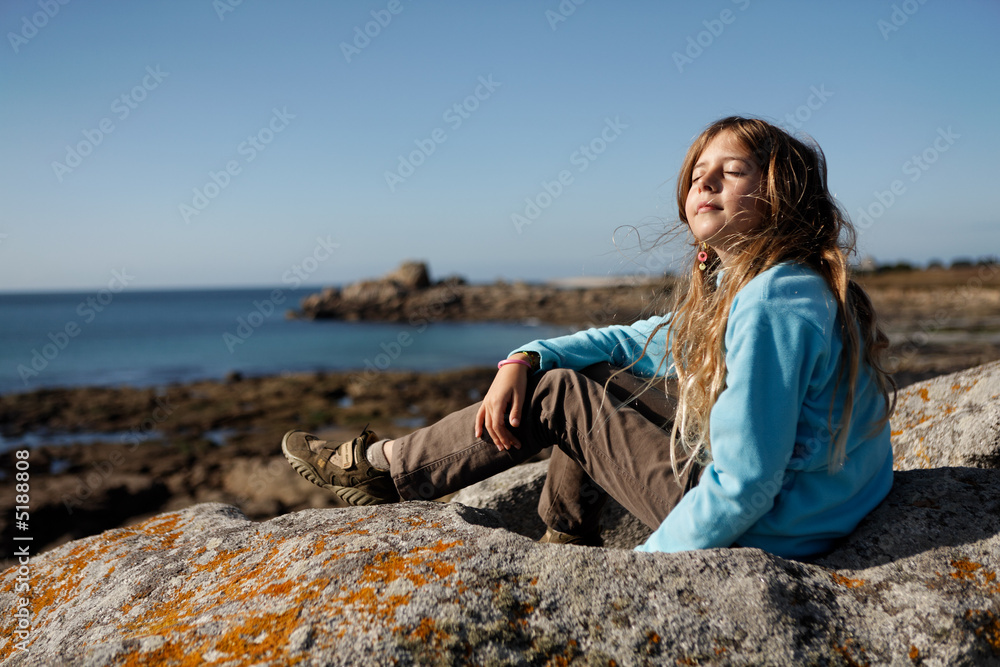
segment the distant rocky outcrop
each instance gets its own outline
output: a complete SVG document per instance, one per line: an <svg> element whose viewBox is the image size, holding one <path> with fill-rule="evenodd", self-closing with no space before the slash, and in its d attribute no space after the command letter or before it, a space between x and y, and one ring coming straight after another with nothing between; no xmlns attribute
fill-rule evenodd
<svg viewBox="0 0 1000 667"><path fill-rule="evenodd" d="M290 315L312 319L368 320L402 322L418 325L436 321L540 321L557 324L602 325L634 321L650 309L666 287L666 282L627 281L602 287L570 288L538 284L498 282L486 285L469 285L462 277L452 276L433 283L426 263L407 262L381 278L361 281L339 288L331 287L302 299L300 312Z"/></svg>
<svg viewBox="0 0 1000 667"><path fill-rule="evenodd" d="M212 664L216 665L359 664L983 665L1000 663L1000 469L967 467L898 470L890 496L833 552L811 564L783 559L756 549L719 549L673 554L644 554L630 550L649 532L613 505L605 515L607 549L536 544L540 524L533 515L545 463L518 468L463 491L450 503L413 502L373 508L311 509L255 524L232 506L210 503L154 517L138 525L112 530L31 557L0 575L0 610L5 620L0 656L3 665ZM934 465L936 455L987 467L995 459L996 425L993 404L1000 365L994 364L912 386L901 402L897 464ZM923 435L923 454L906 453Z"/></svg>

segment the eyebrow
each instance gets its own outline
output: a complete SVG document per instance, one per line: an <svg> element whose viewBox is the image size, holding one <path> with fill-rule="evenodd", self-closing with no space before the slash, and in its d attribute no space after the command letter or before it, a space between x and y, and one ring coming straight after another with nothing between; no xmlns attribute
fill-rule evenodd
<svg viewBox="0 0 1000 667"><path fill-rule="evenodd" d="M752 162L748 158L737 156L724 156L722 159L723 162L734 160L740 161L749 166L752 166ZM705 161L698 161L691 169L695 169L699 167L704 166Z"/></svg>

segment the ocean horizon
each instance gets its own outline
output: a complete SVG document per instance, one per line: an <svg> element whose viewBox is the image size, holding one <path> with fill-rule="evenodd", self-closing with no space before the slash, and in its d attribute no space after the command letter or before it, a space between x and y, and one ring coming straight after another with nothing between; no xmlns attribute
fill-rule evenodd
<svg viewBox="0 0 1000 667"><path fill-rule="evenodd" d="M512 349L531 340L570 333L570 327L523 322L441 322L418 320L401 323L287 319L285 311L298 309L300 300L323 287L279 288L237 288L113 290L0 293L0 394L21 393L41 389L88 386L123 386L144 387L222 378L233 372L249 377L313 371L398 370L432 371L493 364Z"/></svg>

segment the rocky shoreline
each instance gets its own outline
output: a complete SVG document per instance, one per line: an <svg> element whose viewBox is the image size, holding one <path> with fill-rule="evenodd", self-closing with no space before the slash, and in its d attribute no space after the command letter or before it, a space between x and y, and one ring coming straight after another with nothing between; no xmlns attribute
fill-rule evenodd
<svg viewBox="0 0 1000 667"><path fill-rule="evenodd" d="M159 512L181 509L202 502L221 502L238 506L249 518L262 520L304 508L334 506L329 495L298 477L282 459L277 445L286 429L301 428L344 440L354 437L366 424L385 437L399 436L478 400L488 388L496 369L479 368L429 374L367 371L242 378L170 386L160 391L137 388L99 388L49 389L21 394L0 395L0 430L10 450L0 454L0 481L9 484L14 466L12 447L30 442L32 516L37 550L138 521ZM1000 359L1000 277L973 267L969 271L872 276L865 282L893 340L891 364L900 386ZM533 299L549 293L565 300L547 312L565 314L569 321L582 315L594 324L609 324L630 308L647 308L651 288L622 285L594 290L524 287ZM11 549L13 497L0 497L0 540ZM633 301L611 295L610 290L628 291Z"/></svg>
<svg viewBox="0 0 1000 667"><path fill-rule="evenodd" d="M308 374L213 381L171 386L159 393L150 388L89 388L55 389L0 396L0 421L6 441L18 443L28 436L41 444L87 435L86 442L59 445L39 444L30 449L32 531L36 551L141 519L152 514L206 502L237 504L250 518L263 519L305 508L337 506L333 497L299 477L282 458L278 445L285 430L301 428L343 440L355 437L366 425L387 437L399 436L478 400L488 388L496 369L468 369L431 374L409 372ZM12 548L14 496L0 497L0 538L5 546L4 559ZM13 448L0 455L0 475L4 484L11 482L15 463Z"/></svg>
<svg viewBox="0 0 1000 667"><path fill-rule="evenodd" d="M922 665L926 667L995 664L1000 657L1000 516L1000 365L1000 361L913 385L901 393L898 419L893 423L894 481L888 497L830 552L806 561L783 558L754 548L718 548L669 554L632 551L650 531L611 501L601 519L605 548L537 543L542 527L534 516L546 463L521 465L463 490L448 503L417 501L380 506L306 510L253 522L236 506L205 502L57 547L0 572L0 609L19 625L0 640L0 662L6 665L71 664L103 665L211 663L221 665L353 664Z"/></svg>

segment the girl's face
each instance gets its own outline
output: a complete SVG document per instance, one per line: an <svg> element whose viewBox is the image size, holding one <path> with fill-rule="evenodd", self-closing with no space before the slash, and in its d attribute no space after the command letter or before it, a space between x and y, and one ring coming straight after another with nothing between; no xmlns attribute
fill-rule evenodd
<svg viewBox="0 0 1000 667"><path fill-rule="evenodd" d="M705 242L715 250L724 265L728 263L734 245L740 235L756 229L763 220L761 203L762 172L753 156L737 142L730 131L722 131L707 144L697 159L691 175L692 182L687 196L685 210L688 224L698 242Z"/></svg>

